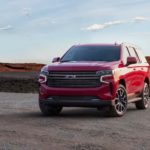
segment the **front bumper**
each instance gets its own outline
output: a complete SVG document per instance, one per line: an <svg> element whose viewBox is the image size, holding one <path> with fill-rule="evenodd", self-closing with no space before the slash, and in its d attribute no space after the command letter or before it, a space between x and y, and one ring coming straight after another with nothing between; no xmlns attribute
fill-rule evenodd
<svg viewBox="0 0 150 150"><path fill-rule="evenodd" d="M97 107L104 106L113 105L115 97L115 87L113 87L108 84L104 84L99 87L93 88L56 88L48 87L47 85L43 84L41 84L39 88L39 97L40 103L43 103L47 105L53 105L71 107Z"/></svg>
<svg viewBox="0 0 150 150"><path fill-rule="evenodd" d="M43 103L45 105L57 106L72 107L100 107L109 106L113 105L113 101L111 100L101 100L95 97L75 97L77 96L73 97L59 96L52 96L46 99L40 99L40 103Z"/></svg>
<svg viewBox="0 0 150 150"><path fill-rule="evenodd" d="M91 88L55 88L49 87L45 84L41 84L39 87L39 99L46 99L52 96L79 96L83 97L87 96L91 97L89 96L94 96L98 98L99 99L109 101L109 100L113 100L115 98L116 88L115 86L111 86L108 84L104 84L99 87Z"/></svg>

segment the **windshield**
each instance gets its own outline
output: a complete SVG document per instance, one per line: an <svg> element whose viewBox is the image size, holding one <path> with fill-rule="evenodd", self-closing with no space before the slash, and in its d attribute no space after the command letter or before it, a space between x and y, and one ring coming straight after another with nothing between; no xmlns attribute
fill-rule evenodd
<svg viewBox="0 0 150 150"><path fill-rule="evenodd" d="M75 46L71 48L70 48L68 52L62 57L61 62L74 61L109 61L107 62L114 61L118 61L120 58L120 46Z"/></svg>

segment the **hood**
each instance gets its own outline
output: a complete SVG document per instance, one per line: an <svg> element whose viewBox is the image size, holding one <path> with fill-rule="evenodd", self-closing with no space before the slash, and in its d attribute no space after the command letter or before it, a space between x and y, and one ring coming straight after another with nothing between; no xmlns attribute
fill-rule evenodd
<svg viewBox="0 0 150 150"><path fill-rule="evenodd" d="M46 70L51 71L91 71L106 70L111 70L117 67L119 63L120 62L117 61L113 62L61 62L53 63L44 67Z"/></svg>

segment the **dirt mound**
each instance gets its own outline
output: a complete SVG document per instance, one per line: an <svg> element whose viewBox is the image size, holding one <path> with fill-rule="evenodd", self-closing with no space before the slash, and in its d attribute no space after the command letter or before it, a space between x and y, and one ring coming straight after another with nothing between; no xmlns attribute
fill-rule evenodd
<svg viewBox="0 0 150 150"><path fill-rule="evenodd" d="M40 70L44 65L44 64L26 63L22 64L4 63L0 63L0 92L12 92L29 93L33 93L38 92L38 75L40 71Z"/></svg>
<svg viewBox="0 0 150 150"><path fill-rule="evenodd" d="M40 69L45 65L43 64L29 63L24 63L20 64L22 63L17 64L13 63L0 63L0 72L25 72L36 71L40 71Z"/></svg>
<svg viewBox="0 0 150 150"><path fill-rule="evenodd" d="M40 71L40 70L44 65L44 64L26 63L22 64L4 63L0 63L0 92L12 92L29 93L34 93L38 91L38 75Z"/></svg>

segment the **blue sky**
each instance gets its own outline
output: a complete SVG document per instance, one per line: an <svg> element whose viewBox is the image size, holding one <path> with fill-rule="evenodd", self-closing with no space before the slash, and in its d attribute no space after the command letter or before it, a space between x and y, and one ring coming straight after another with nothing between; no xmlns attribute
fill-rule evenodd
<svg viewBox="0 0 150 150"><path fill-rule="evenodd" d="M84 43L107 43L124 42L128 42L139 45L143 50L145 55L150 55L150 0L113 0L65 0L0 0L0 62L29 62L46 63L50 62L52 58L56 56L60 56L70 47L75 44Z"/></svg>

